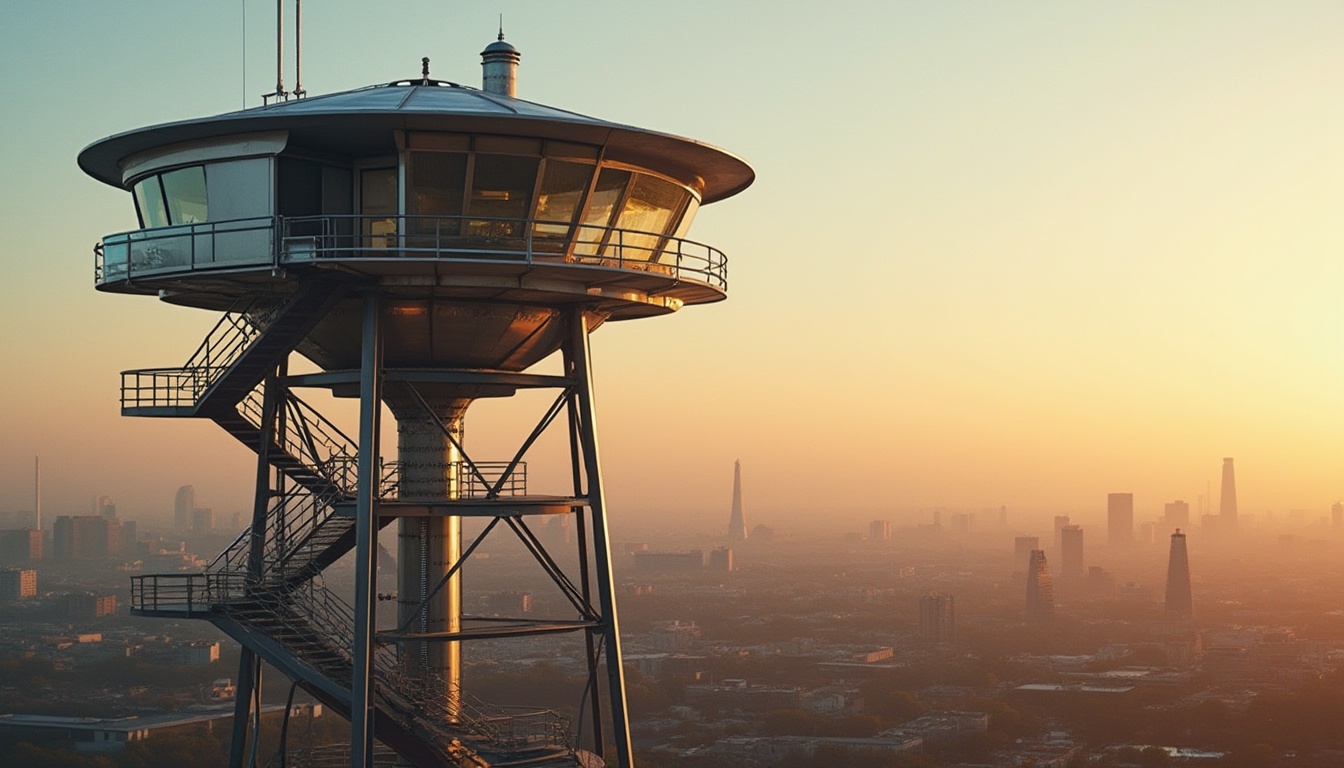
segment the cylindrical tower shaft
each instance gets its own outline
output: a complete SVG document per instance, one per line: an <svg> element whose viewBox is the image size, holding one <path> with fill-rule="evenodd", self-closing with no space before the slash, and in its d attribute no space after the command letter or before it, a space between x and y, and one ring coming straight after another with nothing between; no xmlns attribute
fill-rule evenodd
<svg viewBox="0 0 1344 768"><path fill-rule="evenodd" d="M461 573L456 573L439 589L439 585L461 556L461 518L449 516L403 517L398 523L398 625L413 633L458 632L461 628ZM458 484L464 417L469 400L456 398L425 401L428 411L418 402L403 402L394 397L393 411L398 427L399 497L404 500L431 501L457 499L461 493ZM441 682L446 693L446 709L451 715L457 711L460 680L460 645L456 642L432 641L410 641L403 647L403 670L414 679Z"/></svg>

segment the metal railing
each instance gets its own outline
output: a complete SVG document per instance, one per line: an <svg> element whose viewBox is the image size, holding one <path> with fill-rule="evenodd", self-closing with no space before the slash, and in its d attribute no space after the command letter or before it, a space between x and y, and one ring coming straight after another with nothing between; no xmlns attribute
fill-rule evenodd
<svg viewBox="0 0 1344 768"><path fill-rule="evenodd" d="M252 217L218 222L205 222L136 230L108 235L95 248L95 283L100 284L110 281L131 280L139 277L215 268L227 268L272 264L277 252L274 236L275 217Z"/></svg>
<svg viewBox="0 0 1344 768"><path fill-rule="evenodd" d="M136 575L131 578L131 605L133 609L184 611L190 613L206 613L219 604L244 597L246 584L242 576L230 573L198 573L194 574L152 574Z"/></svg>
<svg viewBox="0 0 1344 768"><path fill-rule="evenodd" d="M357 484L357 448L355 442L330 421L292 392L287 392L284 404L285 412L285 429L275 436L277 446L316 474L331 482L337 491L344 495L354 495ZM238 403L237 410L254 428L261 429L263 421L262 392L259 386Z"/></svg>
<svg viewBox="0 0 1344 768"><path fill-rule="evenodd" d="M129 370L122 373L121 404L122 409L153 407L194 407L209 388L213 386L281 311L285 304L242 298L226 311L184 365L174 368Z"/></svg>
<svg viewBox="0 0 1344 768"><path fill-rule="evenodd" d="M706 244L664 234L630 229L529 219L470 216L405 216L333 215L304 217L262 217L144 229L108 235L94 248L96 284L225 268L286 265L327 260L407 260L565 265L569 264L661 275L677 282L687 280L708 285L722 291L727 289L727 258L722 252Z"/></svg>
<svg viewBox="0 0 1344 768"><path fill-rule="evenodd" d="M470 464L460 461L451 463L447 470L457 477L458 498L467 499L488 497L492 488L504 477L498 496L521 496L527 494L527 462L518 461L506 478L505 473L510 466L510 462L476 462L474 472ZM401 495L401 462L385 462L383 466L380 494L382 498L397 499L413 499Z"/></svg>

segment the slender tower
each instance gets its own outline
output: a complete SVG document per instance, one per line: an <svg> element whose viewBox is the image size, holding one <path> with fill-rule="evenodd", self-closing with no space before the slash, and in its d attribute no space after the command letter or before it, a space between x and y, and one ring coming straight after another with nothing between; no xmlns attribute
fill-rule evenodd
<svg viewBox="0 0 1344 768"><path fill-rule="evenodd" d="M35 517L35 530L42 530L42 499L41 486L40 457L35 457L35 468L34 489L35 499L34 503Z"/></svg>
<svg viewBox="0 0 1344 768"><path fill-rule="evenodd" d="M732 503L729 527L729 541L740 542L747 540L748 536L742 505L742 495L740 461L735 459Z"/></svg>
<svg viewBox="0 0 1344 768"><path fill-rule="evenodd" d="M1030 552L1026 597L1025 616L1027 622L1032 624L1049 622L1053 617L1054 610L1053 599L1053 582L1048 567L1044 550L1037 549Z"/></svg>
<svg viewBox="0 0 1344 768"><path fill-rule="evenodd" d="M1171 540L1165 602L1166 613L1172 617L1189 618L1192 614L1191 583L1185 534L1178 528L1171 536Z"/></svg>
<svg viewBox="0 0 1344 768"><path fill-rule="evenodd" d="M1238 510L1235 480L1233 458L1223 458L1220 505L1219 524L1220 530L1225 534L1232 534L1237 530Z"/></svg>

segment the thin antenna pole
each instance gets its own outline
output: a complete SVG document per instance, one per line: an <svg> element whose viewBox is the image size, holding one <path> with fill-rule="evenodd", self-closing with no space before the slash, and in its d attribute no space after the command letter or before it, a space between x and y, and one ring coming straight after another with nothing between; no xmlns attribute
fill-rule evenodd
<svg viewBox="0 0 1344 768"><path fill-rule="evenodd" d="M279 99L284 97L285 93L283 81L283 32L284 28L283 19L283 0L277 0L277 80L275 96Z"/></svg>
<svg viewBox="0 0 1344 768"><path fill-rule="evenodd" d="M295 45L296 55L296 84L294 94L296 98L302 98L306 93L303 89L301 83L302 60L301 45L302 36L301 25L301 0L295 0L296 9L295 14L296 41Z"/></svg>
<svg viewBox="0 0 1344 768"><path fill-rule="evenodd" d="M241 60L241 70L242 92L241 107L246 110L247 102L247 69L246 65L247 57L247 31L246 0L241 0L242 31Z"/></svg>

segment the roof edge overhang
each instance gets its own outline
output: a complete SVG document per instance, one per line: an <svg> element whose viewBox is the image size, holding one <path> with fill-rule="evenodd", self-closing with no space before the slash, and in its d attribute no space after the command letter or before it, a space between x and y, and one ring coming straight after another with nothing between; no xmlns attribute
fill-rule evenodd
<svg viewBox="0 0 1344 768"><path fill-rule="evenodd" d="M355 137L385 137L389 147L395 131L436 131L513 136L583 143L604 147L606 159L645 167L702 188L703 203L711 203L740 193L755 180L754 170L741 158L713 145L678 136L605 121L489 94L489 103L509 102L521 106L493 112L397 108L369 109L348 108L287 110L280 105L156 125L120 133L88 144L78 155L78 164L87 175L112 186L124 188L124 164L135 156L190 142L213 142L257 133L288 132L294 144L329 138L334 145ZM526 114L527 109L547 111L545 115Z"/></svg>

